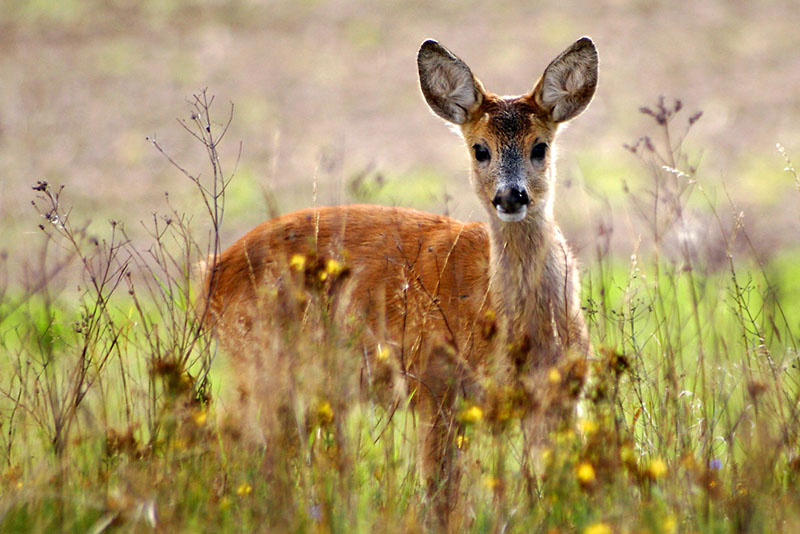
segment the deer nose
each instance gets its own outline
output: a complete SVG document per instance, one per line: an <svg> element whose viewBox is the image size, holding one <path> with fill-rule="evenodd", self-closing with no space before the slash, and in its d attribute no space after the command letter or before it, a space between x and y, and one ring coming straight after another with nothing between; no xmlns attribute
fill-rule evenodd
<svg viewBox="0 0 800 534"><path fill-rule="evenodd" d="M492 202L499 213L503 214L512 215L517 214L526 209L529 203L529 199L526 190L511 186L499 188Z"/></svg>

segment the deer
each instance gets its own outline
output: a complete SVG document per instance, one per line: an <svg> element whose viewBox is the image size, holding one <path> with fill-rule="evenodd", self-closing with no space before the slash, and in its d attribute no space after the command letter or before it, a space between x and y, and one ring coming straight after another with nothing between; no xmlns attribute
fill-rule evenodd
<svg viewBox="0 0 800 534"><path fill-rule="evenodd" d="M423 425L421 474L431 493L436 494L445 513L456 492L458 475L453 465L456 397L476 384L475 376L505 356L511 376L524 381L561 362L567 353L588 356L591 351L580 303L578 265L554 218L556 138L560 126L582 113L591 102L597 85L598 55L591 38L582 37L551 61L529 93L510 97L490 93L462 60L433 39L423 42L417 55L420 89L431 111L450 125L464 141L471 159L470 183L488 215L488 223L462 221L409 208L362 205L314 207L283 215L256 226L215 258L211 258L205 274L206 323L214 328L222 346L234 355L259 339L258 309L263 307L266 288L284 291L288 273L309 257L333 274L347 268L348 278L331 291L343 295L340 313L357 317L363 326L360 336L366 365L375 365L389 353L414 397Z"/></svg>

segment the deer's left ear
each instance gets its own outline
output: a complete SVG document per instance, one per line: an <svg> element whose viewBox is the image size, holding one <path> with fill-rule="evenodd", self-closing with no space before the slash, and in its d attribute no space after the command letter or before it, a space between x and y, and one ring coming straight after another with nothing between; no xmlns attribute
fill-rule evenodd
<svg viewBox="0 0 800 534"><path fill-rule="evenodd" d="M589 105L595 92L598 75L598 56L596 48L591 39L584 36L563 52L549 64L530 95L534 102L549 115L549 119L557 123L567 121L577 116Z"/></svg>

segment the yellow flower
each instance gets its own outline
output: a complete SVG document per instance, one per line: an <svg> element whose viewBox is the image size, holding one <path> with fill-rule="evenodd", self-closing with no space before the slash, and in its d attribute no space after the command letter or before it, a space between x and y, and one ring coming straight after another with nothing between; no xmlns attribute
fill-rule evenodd
<svg viewBox="0 0 800 534"><path fill-rule="evenodd" d="M602 522L595 522L585 528L584 534L612 534L612 530L610 526L606 523Z"/></svg>
<svg viewBox="0 0 800 534"><path fill-rule="evenodd" d="M675 534L677 531L677 523L676 519L672 516L667 516L664 520L662 526L662 532L665 534Z"/></svg>
<svg viewBox="0 0 800 534"><path fill-rule="evenodd" d="M340 262L334 259L328 259L326 263L326 272L333 276L338 275L342 273L344 269L344 265Z"/></svg>
<svg viewBox="0 0 800 534"><path fill-rule="evenodd" d="M578 479L581 484L590 484L594 482L596 477L595 469L593 467L590 462L582 462L577 466L576 473Z"/></svg>
<svg viewBox="0 0 800 534"><path fill-rule="evenodd" d="M648 465L647 470L647 475L651 478L655 480L662 478L667 474L667 466L665 462L660 458L656 457L651 460Z"/></svg>
<svg viewBox="0 0 800 534"><path fill-rule="evenodd" d="M290 268L300 271L304 270L306 262L305 256L298 254L294 254L291 258L289 264Z"/></svg>
<svg viewBox="0 0 800 534"><path fill-rule="evenodd" d="M317 414L318 420L321 425L330 425L334 420L334 413L332 409L331 404L326 400L322 400L319 404L317 408Z"/></svg>
<svg viewBox="0 0 800 534"><path fill-rule="evenodd" d="M484 483L487 488L491 490L495 490L501 486L502 482L498 477L488 475L484 477Z"/></svg>
<svg viewBox="0 0 800 534"><path fill-rule="evenodd" d="M466 446L469 442L469 438L463 435L458 435L456 439L456 444L458 449L461 449Z"/></svg>
<svg viewBox="0 0 800 534"><path fill-rule="evenodd" d="M582 419L578 421L578 426L582 433L587 436L596 433L600 426L594 421L590 419Z"/></svg>
<svg viewBox="0 0 800 534"><path fill-rule="evenodd" d="M557 368L553 367L548 370L548 380L550 384L555 385L560 384L561 380L561 374Z"/></svg>
<svg viewBox="0 0 800 534"><path fill-rule="evenodd" d="M196 425L200 427L204 426L207 421L207 411L203 410L199 410L194 413L192 417Z"/></svg>
<svg viewBox="0 0 800 534"><path fill-rule="evenodd" d="M471 407L462 411L460 420L464 423L476 423L483 419L483 412L481 408L476 405L472 405Z"/></svg>
<svg viewBox="0 0 800 534"><path fill-rule="evenodd" d="M384 361L388 359L391 353L389 347L387 346L380 346L380 344L376 355L376 356L378 360Z"/></svg>
<svg viewBox="0 0 800 534"><path fill-rule="evenodd" d="M252 488L250 484L246 482L242 482L244 483L240 484L236 491L237 495L241 497L249 495L252 491Z"/></svg>

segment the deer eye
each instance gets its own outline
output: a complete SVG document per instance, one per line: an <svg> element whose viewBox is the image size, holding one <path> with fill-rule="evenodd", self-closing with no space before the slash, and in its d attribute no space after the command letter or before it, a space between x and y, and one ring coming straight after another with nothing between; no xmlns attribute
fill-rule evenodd
<svg viewBox="0 0 800 534"><path fill-rule="evenodd" d="M481 144L476 144L472 147L474 152L475 158L478 162L485 162L489 160L491 156L490 157L490 152L488 148Z"/></svg>
<svg viewBox="0 0 800 534"><path fill-rule="evenodd" d="M531 158L534 162L538 162L543 160L546 154L547 148L547 143L536 143L533 147L531 153Z"/></svg>

